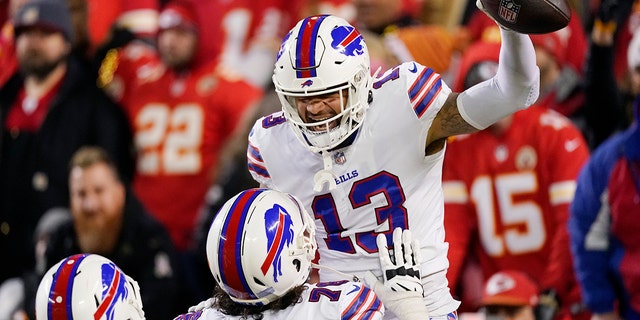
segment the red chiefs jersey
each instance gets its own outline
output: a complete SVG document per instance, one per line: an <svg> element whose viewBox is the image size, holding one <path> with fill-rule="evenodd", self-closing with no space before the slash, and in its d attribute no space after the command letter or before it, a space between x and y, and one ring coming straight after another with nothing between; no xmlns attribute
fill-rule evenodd
<svg viewBox="0 0 640 320"><path fill-rule="evenodd" d="M87 0L87 22L88 34L90 39L91 47L95 48L100 45L106 40L113 25L117 23L128 28L133 32L139 35L149 36L154 34L157 27L157 19L159 3L157 0Z"/></svg>
<svg viewBox="0 0 640 320"><path fill-rule="evenodd" d="M165 225L179 250L185 250L190 244L196 217L204 202L205 194L214 181L220 150L239 124L244 113L262 97L262 90L242 81L226 79L215 73L215 62L203 65L187 75L180 76L160 64L146 48L135 44L124 49L119 57L113 58L118 64L110 85L117 99L126 110L133 129L137 156L137 166L133 184L134 190L147 209Z"/></svg>
<svg viewBox="0 0 640 320"><path fill-rule="evenodd" d="M485 280L498 270L513 269L528 273L543 288L555 288L567 307L579 301L579 291L573 273L567 230L568 208L573 198L579 171L589 156L588 147L579 130L566 118L551 110L538 107L531 107L514 114L512 124L500 135L493 134L489 129L470 135L460 136L448 142L443 169L443 185L445 200L445 220L446 241L450 243L449 254L450 267L447 276L452 288L457 285L465 258L469 253L470 246L478 257Z"/></svg>
<svg viewBox="0 0 640 320"><path fill-rule="evenodd" d="M2 66L0 69L0 87L4 85L17 70L18 68L18 64L14 44L15 38L14 40L13 24L8 20L2 27L0 31L0 66Z"/></svg>
<svg viewBox="0 0 640 320"><path fill-rule="evenodd" d="M276 54L282 39L289 29L293 27L297 20L298 13L302 4L302 0L268 0L262 1L240 0L232 1L210 0L190 0L196 9L200 23L199 42L201 47L196 60L201 61L215 57L223 67L241 73L244 78L249 80L253 83L263 85L270 81Z"/></svg>

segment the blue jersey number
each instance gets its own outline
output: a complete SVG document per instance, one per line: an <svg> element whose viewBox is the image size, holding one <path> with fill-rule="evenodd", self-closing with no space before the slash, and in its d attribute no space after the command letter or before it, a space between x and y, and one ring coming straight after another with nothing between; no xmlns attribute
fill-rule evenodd
<svg viewBox="0 0 640 320"><path fill-rule="evenodd" d="M383 171L367 178L355 182L350 190L349 197L352 208L356 209L371 205L371 198L382 193L388 203L384 206L372 208L378 225L388 223L389 227L387 231L382 232L387 237L387 241L391 241L392 231L398 227L404 229L408 228L407 210L403 205L406 198L397 177L387 172ZM354 243L351 238L340 236L345 229L341 224L335 202L331 194L326 194L315 197L312 203L312 208L315 218L321 220L327 233L326 243L329 249L347 253L355 253ZM355 243L367 252L372 253L377 252L376 237L379 232L372 231L368 232L360 232L355 234ZM352 214L352 212L342 214Z"/></svg>

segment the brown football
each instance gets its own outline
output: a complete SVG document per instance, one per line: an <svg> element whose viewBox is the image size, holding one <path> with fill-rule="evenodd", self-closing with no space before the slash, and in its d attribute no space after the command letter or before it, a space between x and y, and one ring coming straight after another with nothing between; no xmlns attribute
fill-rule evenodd
<svg viewBox="0 0 640 320"><path fill-rule="evenodd" d="M505 27L521 33L530 34L539 34L552 32L563 28L568 25L571 15L571 10L567 0L480 0L487 13L494 19Z"/></svg>

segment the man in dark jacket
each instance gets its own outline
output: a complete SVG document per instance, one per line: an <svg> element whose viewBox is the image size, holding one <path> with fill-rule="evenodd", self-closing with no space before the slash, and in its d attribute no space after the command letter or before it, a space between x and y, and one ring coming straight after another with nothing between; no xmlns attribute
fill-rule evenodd
<svg viewBox="0 0 640 320"><path fill-rule="evenodd" d="M42 261L38 261L46 270L65 257L80 253L89 253L100 254L117 264L126 274L135 279L140 285L142 299L147 320L166 320L175 315L176 309L183 306L176 305L179 282L177 278L175 249L168 234L162 225L148 214L140 203L120 179L114 164L103 149L96 147L82 147L71 160L71 171L69 175L71 219L62 223L48 234ZM33 312L37 286L43 274L37 272L25 278L25 301L24 310L28 313Z"/></svg>
<svg viewBox="0 0 640 320"><path fill-rule="evenodd" d="M69 10L64 1L48 1L34 0L22 6L15 16L15 46L19 70L0 90L0 188L0 255L4 261L13 261L4 265L0 272L0 283L7 278L20 275L22 271L33 268L34 257L32 237L36 223L42 214L50 208L68 205L68 164L72 154L82 145L98 145L103 147L117 163L125 178L130 176L133 169L131 151L131 135L129 125L120 108L103 95L83 65L71 56L72 27Z"/></svg>

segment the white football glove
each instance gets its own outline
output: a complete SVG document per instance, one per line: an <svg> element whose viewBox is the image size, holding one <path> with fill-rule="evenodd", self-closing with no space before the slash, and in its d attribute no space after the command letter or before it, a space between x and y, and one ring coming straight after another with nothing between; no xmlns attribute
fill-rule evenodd
<svg viewBox="0 0 640 320"><path fill-rule="evenodd" d="M412 241L411 232L397 227L393 232L392 253L387 247L386 237L380 233L376 239L384 283L380 282L372 272L366 272L365 277L365 283L372 288L388 310L392 312L402 320L430 319L423 298L424 290L421 282L420 271L420 247L417 241Z"/></svg>

